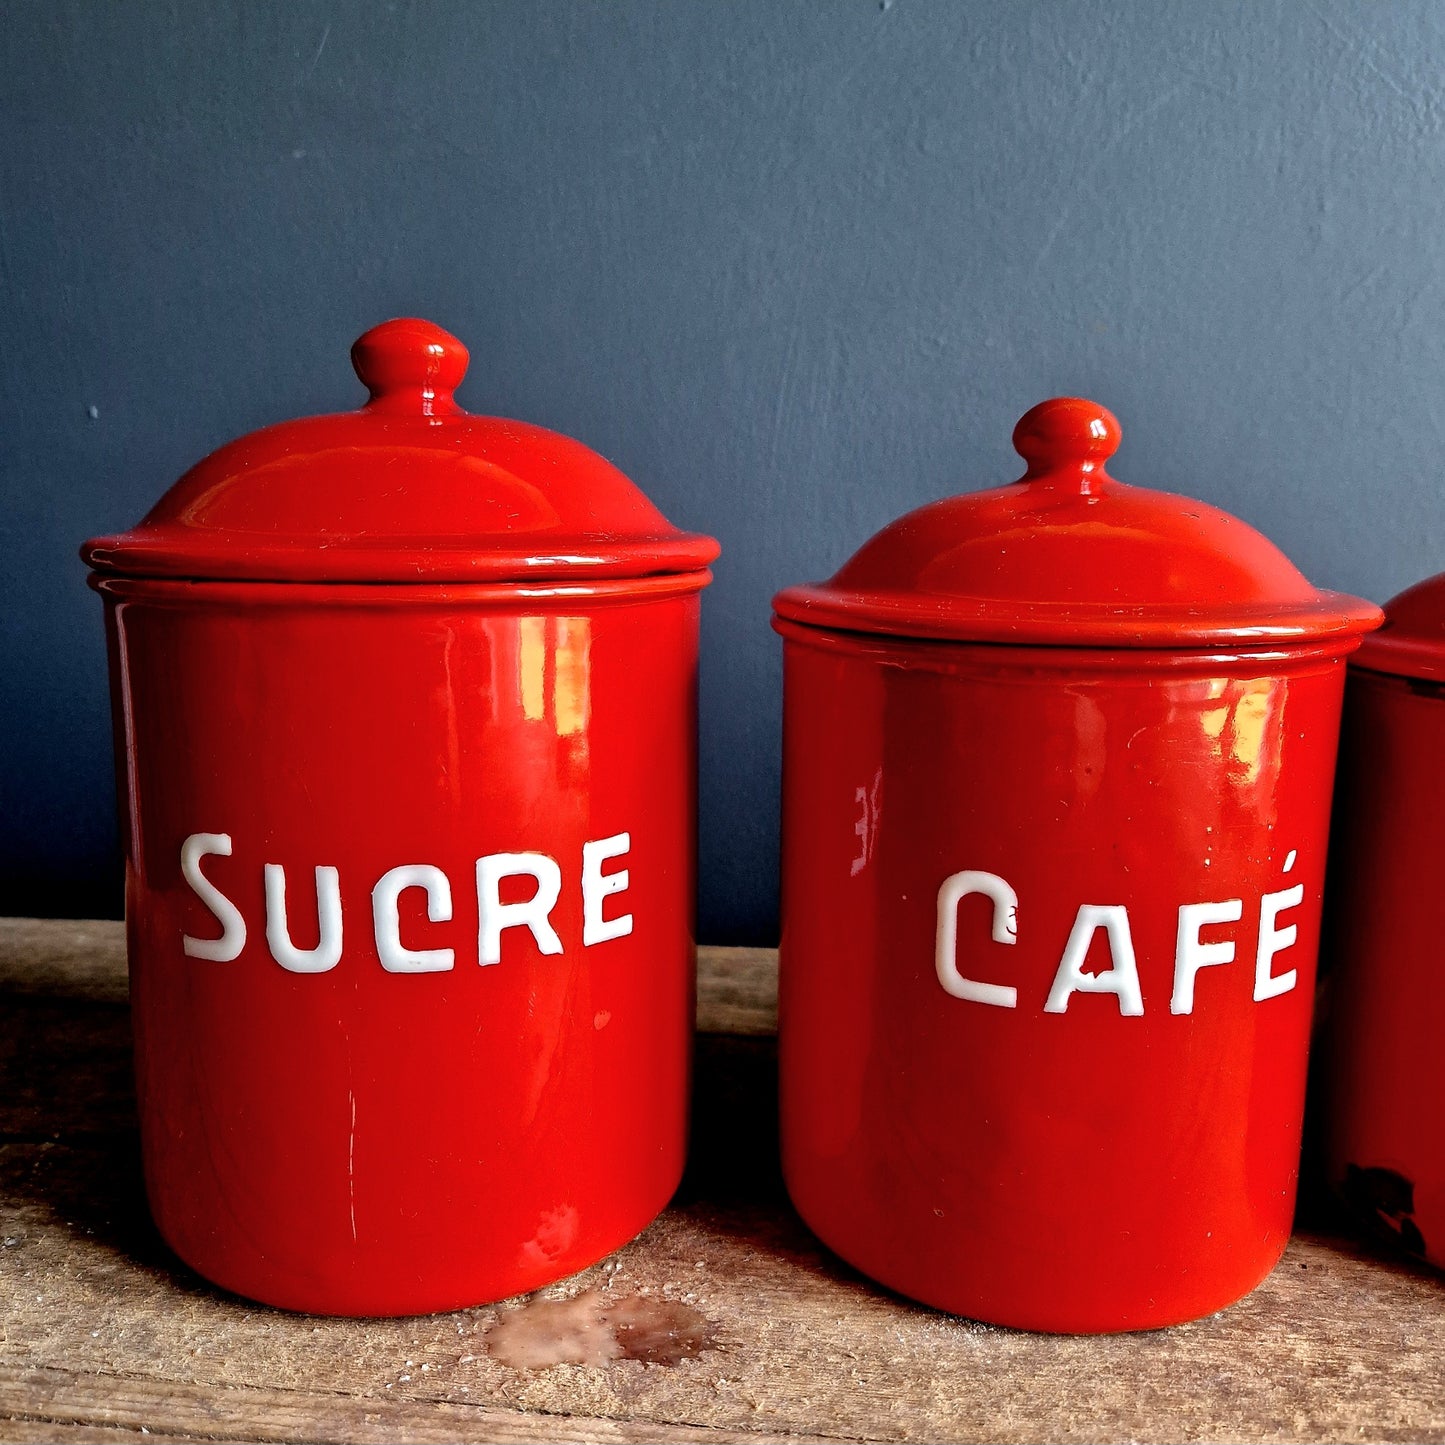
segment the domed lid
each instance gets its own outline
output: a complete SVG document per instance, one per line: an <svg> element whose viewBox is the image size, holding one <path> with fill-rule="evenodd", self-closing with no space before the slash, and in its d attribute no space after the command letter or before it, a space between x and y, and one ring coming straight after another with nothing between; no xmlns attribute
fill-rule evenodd
<svg viewBox="0 0 1445 1445"><path fill-rule="evenodd" d="M719 553L714 539L676 530L625 475L575 440L527 423L468 414L452 399L467 367L468 351L455 337L422 319L389 320L363 335L352 349L353 364L371 399L357 411L283 422L235 440L198 463L166 493L135 529L86 543L81 556L97 571L180 578L349 582L473 582L634 577L701 570Z"/></svg>
<svg viewBox="0 0 1445 1445"><path fill-rule="evenodd" d="M1315 589L1270 541L1238 519L1204 503L1117 482L1103 468L1120 443L1120 427L1110 411L1080 398L1055 398L1031 409L1015 428L1013 443L1028 467L1017 483L925 504L877 533L828 582L785 589L773 601L778 617L815 626L925 638L1052 645L1171 648L1285 642L1359 634L1379 625L1380 609L1358 598Z"/></svg>
<svg viewBox="0 0 1445 1445"><path fill-rule="evenodd" d="M1385 622L1379 632L1365 640L1353 663L1374 671L1436 682L1445 682L1445 572L1413 585L1387 602L1384 609Z"/></svg>

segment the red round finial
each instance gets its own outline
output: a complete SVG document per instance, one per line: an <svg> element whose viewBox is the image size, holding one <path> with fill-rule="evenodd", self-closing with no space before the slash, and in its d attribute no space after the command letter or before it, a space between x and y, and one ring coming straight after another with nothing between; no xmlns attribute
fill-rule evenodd
<svg viewBox="0 0 1445 1445"><path fill-rule="evenodd" d="M1089 400L1072 397L1058 397L1043 402L1030 409L1018 422L1013 434L1013 446L1029 465L1024 481L1046 474L1060 472L1091 474L1102 471L1104 463L1116 452L1122 436L1119 422L1109 410Z"/></svg>
<svg viewBox="0 0 1445 1445"><path fill-rule="evenodd" d="M371 393L371 405L392 405L428 413L453 407L452 394L464 377L470 357L467 349L461 341L432 322L416 318L400 318L385 322L365 332L352 346L351 357L357 375Z"/></svg>

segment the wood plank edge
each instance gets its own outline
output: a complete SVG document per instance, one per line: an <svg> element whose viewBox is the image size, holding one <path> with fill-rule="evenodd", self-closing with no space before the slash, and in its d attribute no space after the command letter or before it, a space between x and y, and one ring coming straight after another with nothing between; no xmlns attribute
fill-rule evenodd
<svg viewBox="0 0 1445 1445"><path fill-rule="evenodd" d="M111 1442L123 1442L127 1445L214 1445L214 1437L183 1435L125 1426L99 1427L84 1423L63 1422L12 1416L0 1418L0 1440L6 1445L40 1445L43 1441L55 1445L107 1445ZM223 1445L271 1445L250 1437L246 1440L226 1440Z"/></svg>
<svg viewBox="0 0 1445 1445"><path fill-rule="evenodd" d="M417 1396L395 1397L235 1385L207 1386L137 1374L74 1372L56 1366L0 1367L0 1423L10 1418L37 1430L52 1427L61 1432L123 1431L148 1441L210 1440L233 1445L280 1445L301 1439L320 1445L439 1445L475 1441L479 1445L528 1445L538 1441L561 1445L638 1445L642 1442L709 1442L713 1445L851 1445L855 1437L806 1435L764 1430L739 1430L670 1420L574 1415L505 1407L490 1403L466 1404Z"/></svg>

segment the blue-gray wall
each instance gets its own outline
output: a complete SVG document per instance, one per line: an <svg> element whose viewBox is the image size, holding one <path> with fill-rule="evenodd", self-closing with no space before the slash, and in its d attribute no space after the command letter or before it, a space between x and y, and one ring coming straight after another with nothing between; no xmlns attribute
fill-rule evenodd
<svg viewBox="0 0 1445 1445"><path fill-rule="evenodd" d="M356 402L346 348L365 326L392 314L423 313L459 333L474 349L464 402L577 434L632 474L678 523L717 534L726 548L704 611L701 929L710 940L764 941L775 933L779 645L766 624L774 588L831 571L866 535L907 506L1016 474L1007 439L1016 416L1046 394L1081 391L1113 406L1126 427L1117 473L1231 507L1278 540L1316 581L1380 598L1445 563L1445 5L1433 3L904 0L437 3L9 3L0 22L0 683L0 912L89 912L119 905L100 610L73 552L84 535L129 525L186 465L232 435L284 416Z"/></svg>

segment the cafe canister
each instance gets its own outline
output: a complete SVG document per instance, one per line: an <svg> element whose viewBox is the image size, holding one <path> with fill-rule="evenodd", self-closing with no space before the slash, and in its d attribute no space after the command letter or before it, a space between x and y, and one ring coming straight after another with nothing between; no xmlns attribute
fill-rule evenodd
<svg viewBox="0 0 1445 1445"><path fill-rule="evenodd" d="M126 868L127 927L145 1180L158 1228L180 1257L213 1282L275 1306L349 1315L401 1314L477 1304L538 1287L592 1263L643 1229L670 1197L683 1169L694 986L695 688L699 602L716 542L676 530L625 476L582 444L532 425L468 414L452 398L468 359L457 339L421 320L395 320L366 333L352 354L371 399L357 411L282 423L227 445L188 472L133 531L88 542L83 552L106 606Z"/></svg>
<svg viewBox="0 0 1445 1445"><path fill-rule="evenodd" d="M827 583L786 589L774 601L785 657L783 909L779 1022L783 1165L792 1200L823 1241L868 1275L915 1299L993 1323L1067 1333L1141 1329L1203 1316L1243 1296L1275 1265L1291 1232L1328 819L1345 660L1381 616L1371 603L1314 588L1273 544L1239 520L1206 504L1117 482L1104 469L1120 440L1114 416L1086 400L1056 398L1027 413L1013 435L1028 468L1018 483L934 502L885 527Z"/></svg>
<svg viewBox="0 0 1445 1445"><path fill-rule="evenodd" d="M1384 628L1367 639L1348 667L1320 991L1322 1057L1316 1073L1328 1178L1354 1215L1373 1235L1445 1269L1445 964L1441 957L1440 899L1445 867L1445 573L1420 583L1386 603Z"/></svg>

